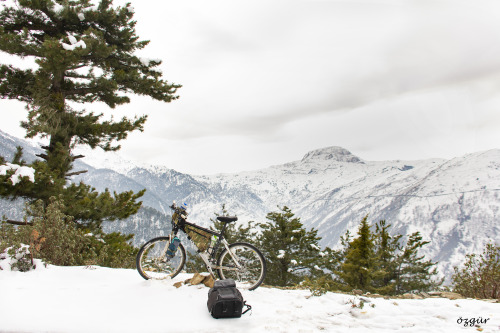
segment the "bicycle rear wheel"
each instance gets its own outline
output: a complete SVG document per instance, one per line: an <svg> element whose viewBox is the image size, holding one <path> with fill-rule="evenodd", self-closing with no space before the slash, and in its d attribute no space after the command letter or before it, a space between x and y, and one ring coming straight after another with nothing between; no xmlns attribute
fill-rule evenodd
<svg viewBox="0 0 500 333"><path fill-rule="evenodd" d="M263 254L254 246L247 243L235 243L228 246L231 253L225 249L220 255L218 261L218 274L221 279L234 279L238 288L253 290L257 288L264 280L266 273L266 264Z"/></svg>
<svg viewBox="0 0 500 333"><path fill-rule="evenodd" d="M179 245L173 258L169 258L166 254L167 249L170 243L169 237L164 236L162 237L155 238L149 241L141 247L136 258L136 266L139 273L144 279L153 279L160 280L174 277L181 272L186 260L186 253L182 244Z"/></svg>

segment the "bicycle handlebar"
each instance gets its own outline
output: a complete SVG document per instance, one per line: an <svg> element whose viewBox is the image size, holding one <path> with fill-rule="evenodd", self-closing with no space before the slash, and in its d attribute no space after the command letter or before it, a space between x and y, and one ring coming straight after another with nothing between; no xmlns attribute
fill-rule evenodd
<svg viewBox="0 0 500 333"><path fill-rule="evenodd" d="M168 207L170 208L175 212L174 215L177 214L184 220L186 220L188 214L185 207L181 205L180 207L176 206L176 202L174 200L171 206ZM185 203L184 205L186 205Z"/></svg>

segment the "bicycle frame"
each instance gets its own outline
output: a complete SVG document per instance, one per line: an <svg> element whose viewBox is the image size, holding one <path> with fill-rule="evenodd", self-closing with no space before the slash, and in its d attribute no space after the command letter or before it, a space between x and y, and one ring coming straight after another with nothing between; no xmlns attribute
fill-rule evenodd
<svg viewBox="0 0 500 333"><path fill-rule="evenodd" d="M221 268L222 267L217 265L215 257L222 242L222 244L231 257L237 267L225 267L225 269L230 270L237 270L241 269L238 258L229 248L229 243L225 240L224 235L225 230L227 226L227 223L224 223L220 232L217 232L203 228L202 229L208 232L217 237L217 241L212 248L211 253L207 253L207 251L201 252L198 248L198 254L201 258L206 266L212 278L216 279L213 271ZM168 245L172 242L174 238L182 228L177 224L172 221L172 230L169 236L169 244L166 245L164 250L162 251L162 255L166 255L166 252L168 248ZM185 221L185 223L201 228L195 224Z"/></svg>

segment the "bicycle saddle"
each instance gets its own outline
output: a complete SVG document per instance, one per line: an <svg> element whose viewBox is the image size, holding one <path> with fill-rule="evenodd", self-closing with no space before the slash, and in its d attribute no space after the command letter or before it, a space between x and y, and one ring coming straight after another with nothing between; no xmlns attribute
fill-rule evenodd
<svg viewBox="0 0 500 333"><path fill-rule="evenodd" d="M235 216L218 216L217 219L218 220L222 222L227 223L233 222L238 220L239 219Z"/></svg>

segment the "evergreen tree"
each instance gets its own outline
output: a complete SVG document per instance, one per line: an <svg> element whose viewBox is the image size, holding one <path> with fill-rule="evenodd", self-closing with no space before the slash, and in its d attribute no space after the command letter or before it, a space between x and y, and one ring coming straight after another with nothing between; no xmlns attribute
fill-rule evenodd
<svg viewBox="0 0 500 333"><path fill-rule="evenodd" d="M347 244L345 259L341 266L340 270L337 274L344 284L346 284L353 288L364 290L371 290L371 286L375 264L375 257L373 237L367 219L366 215L361 222L360 226L357 233L358 237L354 239Z"/></svg>
<svg viewBox="0 0 500 333"><path fill-rule="evenodd" d="M93 148L100 147L107 151L119 149L112 141L125 139L129 131L142 130L147 116L118 120L101 120L102 114L74 109L76 103L102 102L112 108L131 101L125 93L132 93L146 95L158 100L168 102L176 98L175 91L180 86L169 84L161 79L161 72L156 68L162 61L140 59L134 53L147 45L150 41L140 41L135 32L135 22L130 4L113 9L111 0L101 0L96 8L89 0L40 0L36 1L18 0L11 4L4 4L0 16L0 50L15 56L34 58L37 65L37 69L21 69L6 65L0 66L0 93L3 98L16 99L27 103L29 113L28 120L22 123L29 137L40 135L48 137L50 142L43 157L51 170L57 171L58 178L64 177L71 168L73 157L69 151L76 144L86 144Z"/></svg>
<svg viewBox="0 0 500 333"><path fill-rule="evenodd" d="M374 291L381 294L392 294L395 289L395 280L396 276L395 273L397 265L395 259L397 253L400 249L399 245L402 235L391 236L389 232L391 225L387 225L385 220L380 220L375 226L374 240L375 256L375 264L373 274L373 279L372 283Z"/></svg>
<svg viewBox="0 0 500 333"><path fill-rule="evenodd" d="M187 257L185 267L186 272L191 273L198 273L207 272L207 269L203 261L197 252L193 250L188 250L187 253Z"/></svg>
<svg viewBox="0 0 500 333"><path fill-rule="evenodd" d="M317 271L321 271L321 267L318 266L318 261L320 250L318 243L321 237L317 237L317 230L313 229L308 231L304 228L299 218L295 217L291 210L285 206L278 212L272 212L267 214L267 218L270 222L258 224L262 231L259 237L259 247L266 259L267 263L267 267L266 284L278 286L290 286L303 281L306 276L311 276Z"/></svg>
<svg viewBox="0 0 500 333"><path fill-rule="evenodd" d="M433 280L437 272L435 267L436 263L429 260L424 260L424 256L419 256L418 251L429 241L423 241L419 231L411 234L405 244L401 241L402 235L391 236L389 232L390 226L384 221L379 221L375 227L375 232L372 232L365 216L361 222L356 238L352 239L348 232L340 239L344 249L336 252L341 261L336 263L337 270L333 269L335 276L332 281L326 281L333 287L344 290L360 289L364 291L374 292L382 294L399 294L414 291L427 291L440 285L443 280Z"/></svg>
<svg viewBox="0 0 500 333"><path fill-rule="evenodd" d="M424 260L424 256L419 256L418 251L423 246L431 242L428 241L423 241L419 232L415 232L409 236L405 246L402 247L402 251L395 259L396 264L395 279L395 291L399 294L414 291L428 291L440 285L443 280L439 281L431 279L437 274L436 264L430 260Z"/></svg>
<svg viewBox="0 0 500 333"><path fill-rule="evenodd" d="M114 8L111 0L100 0L95 7L89 0L15 0L10 2L3 2L0 14L0 50L14 56L35 59L34 68L22 69L6 64L0 65L0 97L26 102L29 118L21 124L27 130L27 137L41 136L48 139L48 146L41 147L46 151L38 156L43 159L32 164L36 171L34 183L23 183L21 187L5 183L0 191L0 195L10 197L23 197L32 200L42 199L47 205L51 196L64 195L66 214L74 216L77 222L88 221L98 228L103 219L123 218L136 212L140 205L137 201L143 193L126 192L112 195L107 191L100 194L91 187L84 184L73 184L66 188L66 178L81 171L71 172L74 160L83 156L73 156L72 149L79 144L87 145L93 148L100 147L106 151L113 151L121 148L116 142L125 139L130 131L142 130L147 117L143 116L133 118L103 119L103 114L85 110L77 106L86 103L101 102L112 108L130 102L129 93L145 95L164 102L169 102L177 98L175 94L180 85L170 84L161 78L161 73L157 68L162 61L141 59L134 53L144 48L149 41L140 41L135 31L134 13L129 4Z"/></svg>
<svg viewBox="0 0 500 333"><path fill-rule="evenodd" d="M29 199L33 202L40 200L47 206L50 202L50 198L57 195L65 203L62 208L64 214L73 217L72 222L85 227L96 232L101 229L101 225L104 220L112 221L125 218L137 212L141 205L137 200L144 194L145 190L140 191L136 193L129 191L111 194L107 189L100 193L94 188L81 182L78 184L73 183L66 185L66 179L56 179L45 162L40 161L36 161L30 165L35 169L34 181L29 180L28 177L22 177L18 183L14 184L10 179L15 172L15 169L7 170L4 174L0 174L0 182L3 184L0 187L0 197L14 198L21 197ZM17 153L11 163L23 166L26 164ZM22 153L22 149L17 151Z"/></svg>

